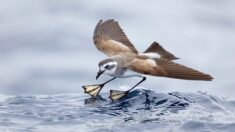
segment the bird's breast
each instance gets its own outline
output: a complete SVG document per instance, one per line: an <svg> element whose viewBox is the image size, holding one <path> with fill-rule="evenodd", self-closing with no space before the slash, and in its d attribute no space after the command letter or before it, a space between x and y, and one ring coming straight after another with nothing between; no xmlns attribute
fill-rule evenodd
<svg viewBox="0 0 235 132"><path fill-rule="evenodd" d="M142 77L142 75L141 74L128 69L129 70L125 70L120 76L120 78L124 78L135 77Z"/></svg>

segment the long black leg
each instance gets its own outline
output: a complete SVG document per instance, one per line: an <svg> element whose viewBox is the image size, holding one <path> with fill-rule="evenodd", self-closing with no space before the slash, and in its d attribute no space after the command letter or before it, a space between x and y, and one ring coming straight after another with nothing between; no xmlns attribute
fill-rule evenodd
<svg viewBox="0 0 235 132"><path fill-rule="evenodd" d="M115 79L117 78L115 77L113 77L113 78L103 83L102 85L104 85L114 80Z"/></svg>
<svg viewBox="0 0 235 132"><path fill-rule="evenodd" d="M130 91L139 85L146 80L146 77L143 77L142 80L135 85L131 88L127 91L129 92Z"/></svg>
<svg viewBox="0 0 235 132"><path fill-rule="evenodd" d="M105 84L106 84L114 80L115 79L117 78L115 77L101 84L90 85L84 86L83 85L84 92L87 93L93 97L99 96L98 95L100 91L101 91Z"/></svg>

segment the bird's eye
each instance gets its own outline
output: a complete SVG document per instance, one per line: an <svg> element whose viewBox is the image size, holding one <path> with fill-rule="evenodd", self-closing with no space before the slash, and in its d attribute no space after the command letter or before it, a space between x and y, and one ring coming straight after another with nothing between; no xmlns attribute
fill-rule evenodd
<svg viewBox="0 0 235 132"><path fill-rule="evenodd" d="M109 68L109 65L107 65L104 67L105 69Z"/></svg>

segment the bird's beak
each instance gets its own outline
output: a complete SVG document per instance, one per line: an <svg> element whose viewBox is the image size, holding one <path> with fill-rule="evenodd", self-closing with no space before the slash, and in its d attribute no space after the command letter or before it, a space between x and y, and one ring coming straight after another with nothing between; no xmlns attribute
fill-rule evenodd
<svg viewBox="0 0 235 132"><path fill-rule="evenodd" d="M98 74L97 72L96 81L100 76L101 75L104 73L104 69L103 71L99 70Z"/></svg>

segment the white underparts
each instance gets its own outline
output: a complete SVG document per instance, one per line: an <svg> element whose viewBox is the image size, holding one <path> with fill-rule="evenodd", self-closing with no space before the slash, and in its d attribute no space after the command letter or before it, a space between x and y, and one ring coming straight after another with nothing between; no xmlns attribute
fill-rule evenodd
<svg viewBox="0 0 235 132"><path fill-rule="evenodd" d="M142 75L136 72L129 70L128 70L124 72L125 73L121 75L120 78L124 78L135 77L144 77Z"/></svg>

